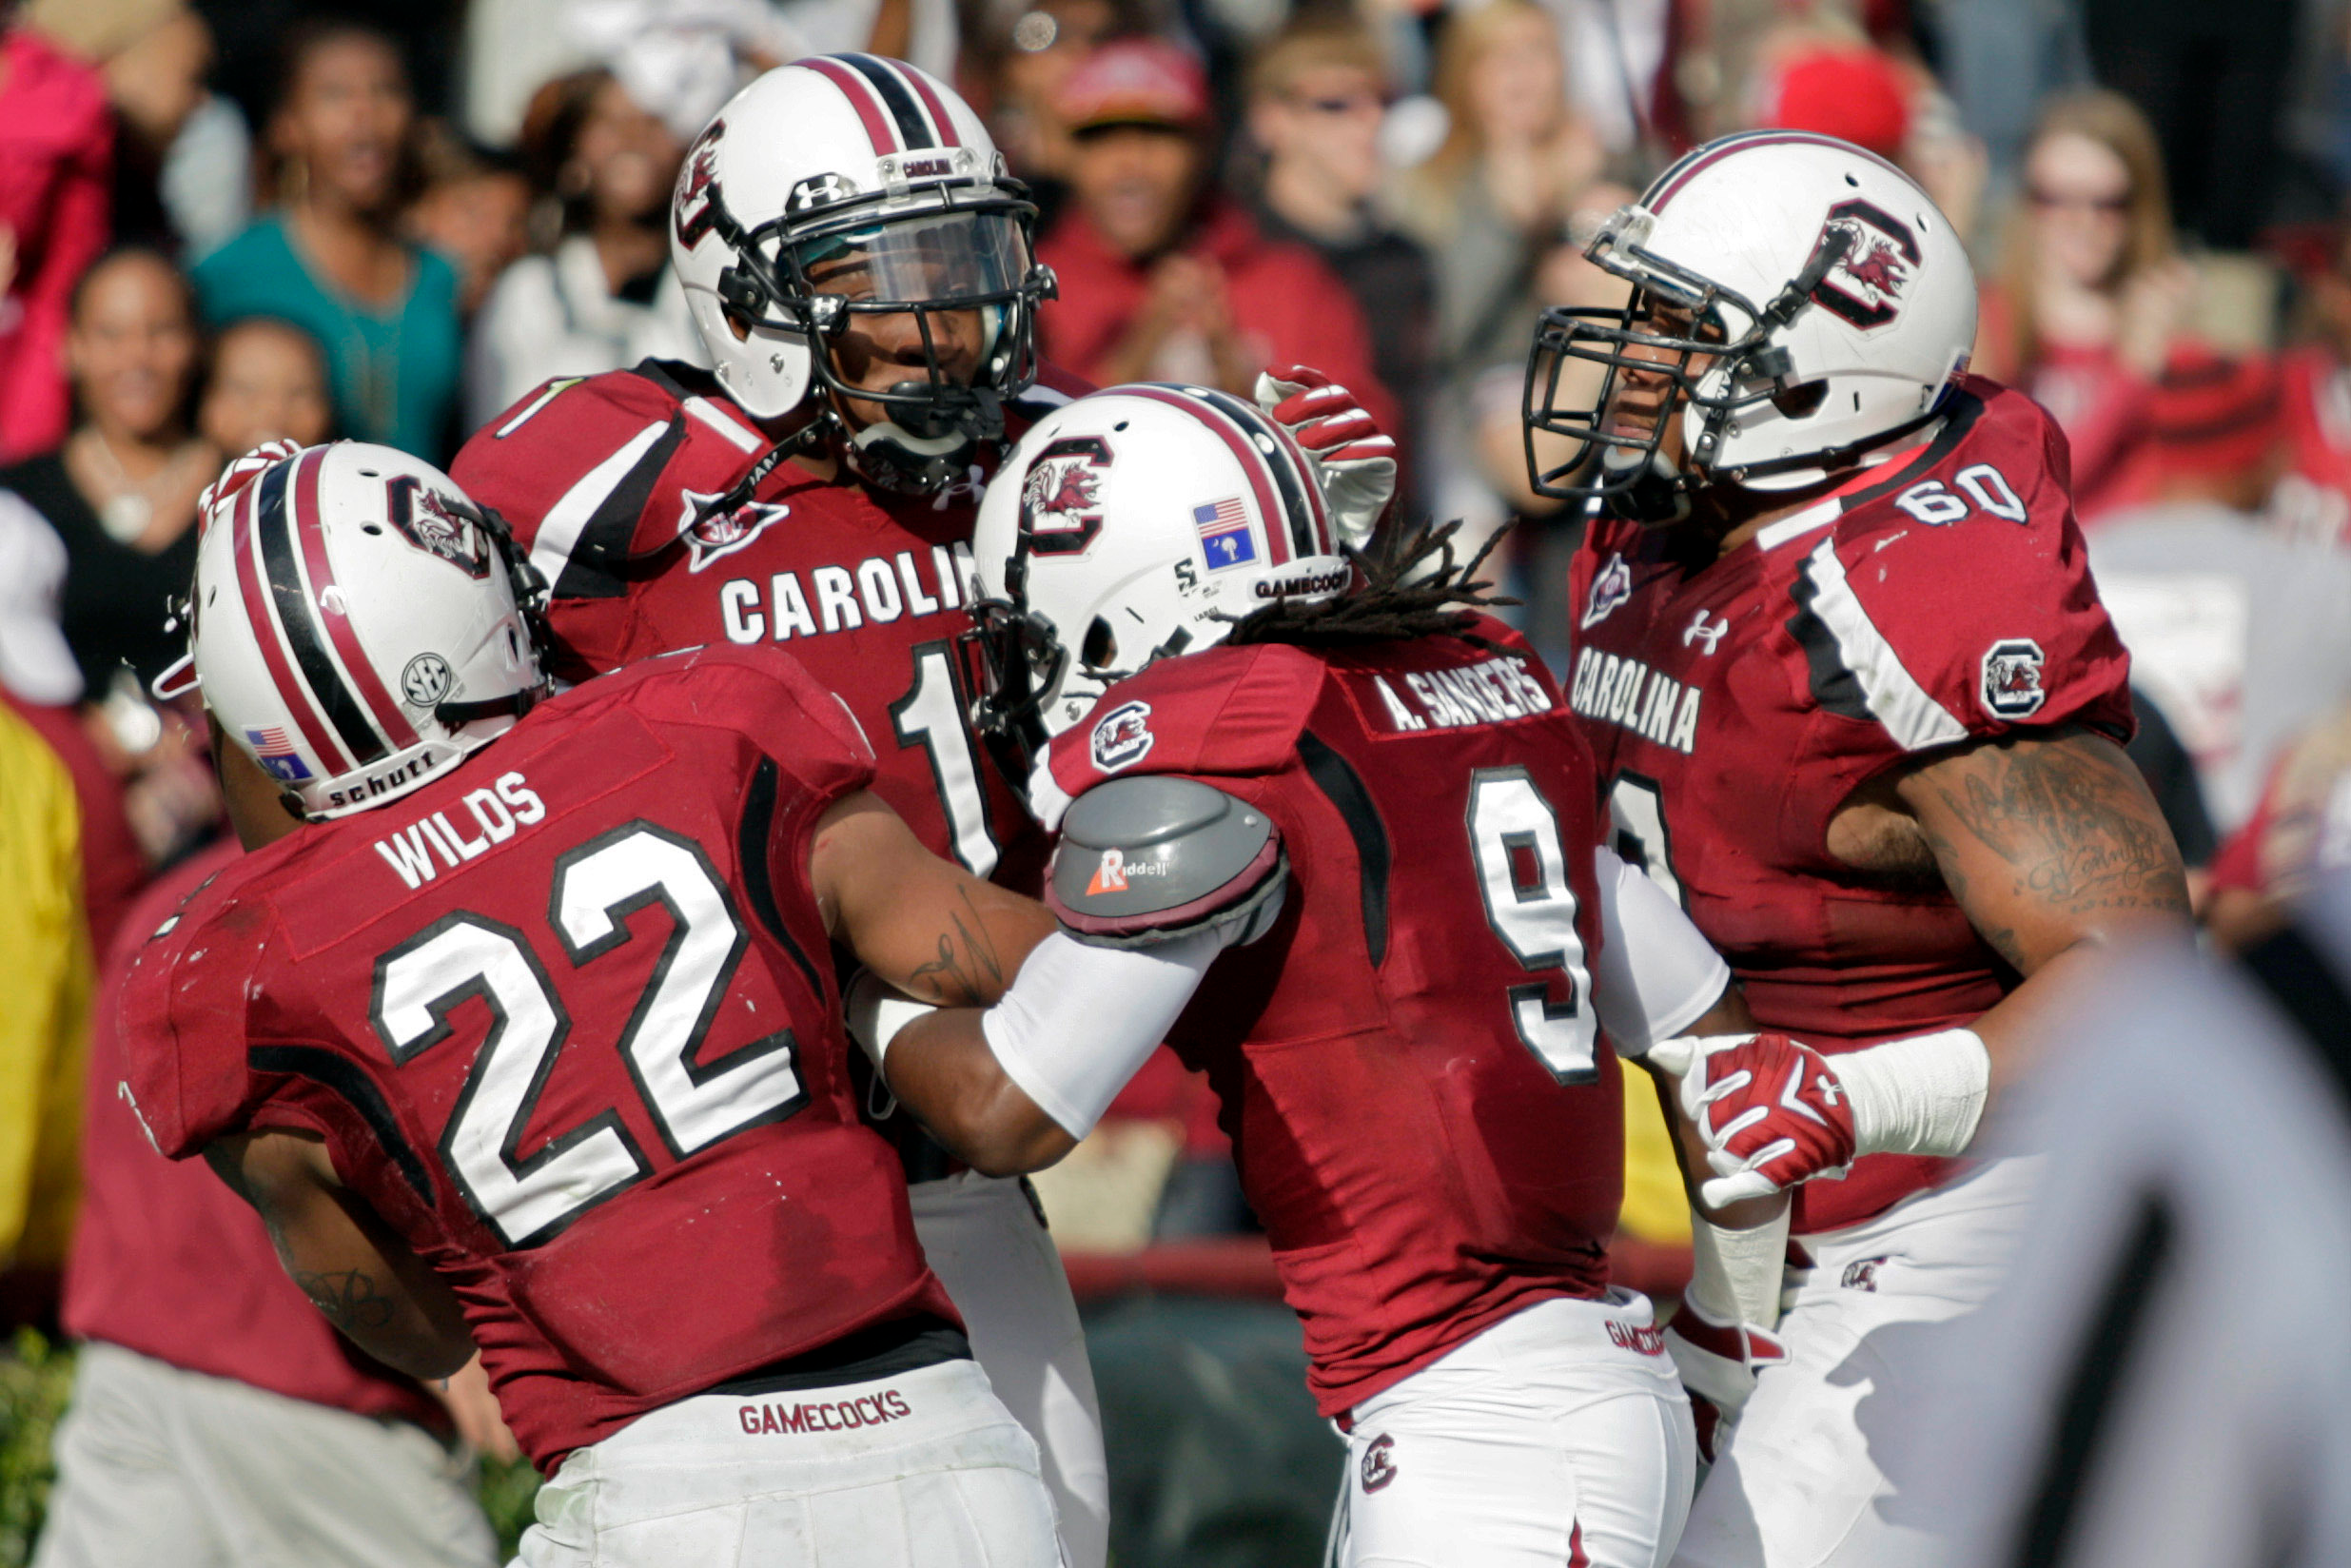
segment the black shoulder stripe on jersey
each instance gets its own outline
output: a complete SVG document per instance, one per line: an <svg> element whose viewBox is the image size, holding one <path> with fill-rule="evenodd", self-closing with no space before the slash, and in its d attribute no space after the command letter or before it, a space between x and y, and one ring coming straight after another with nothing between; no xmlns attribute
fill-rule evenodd
<svg viewBox="0 0 2351 1568"><path fill-rule="evenodd" d="M365 766L382 760L390 751L336 668L300 576L288 497L289 477L300 464L279 461L262 476L255 530L278 617L304 680L357 765ZM267 636L266 627L255 627L256 636Z"/></svg>
<svg viewBox="0 0 2351 1568"><path fill-rule="evenodd" d="M891 68L872 55L849 53L835 57L864 76L891 111L906 149L914 150L938 147L939 141L930 128L911 92Z"/></svg>
<svg viewBox="0 0 2351 1568"><path fill-rule="evenodd" d="M2351 1117L2351 999L2333 963L2298 927L2289 926L2239 955L2240 966L2258 983L2281 1011L2297 1026L2309 1053L2339 1093L2342 1112Z"/></svg>
<svg viewBox="0 0 2351 1568"><path fill-rule="evenodd" d="M2109 1423L2130 1378L2154 1375L2130 1363L2150 1312L2162 1295L2176 1225L2169 1201L2151 1188L2141 1196L2137 1220L2115 1256L2106 1283L2078 1344L2070 1374L2061 1391L2037 1482L2020 1513L2008 1560L2011 1568L2054 1568L2067 1561L2075 1529L2091 1499L2088 1492Z"/></svg>
<svg viewBox="0 0 2351 1568"><path fill-rule="evenodd" d="M710 371L684 362L648 357L630 368L629 373L650 382L672 397L681 402L695 396L724 396L723 389Z"/></svg>
<svg viewBox="0 0 2351 1568"><path fill-rule="evenodd" d="M1360 865L1362 908L1368 953L1373 969L1382 965L1387 941L1389 879L1391 860L1389 839L1378 810L1358 774L1342 757L1310 732L1301 732L1297 745L1310 777L1340 813L1354 841Z"/></svg>
<svg viewBox="0 0 2351 1568"><path fill-rule="evenodd" d="M343 1101L361 1117L385 1153L389 1156L421 1204L431 1208L437 1201L425 1166L403 1136L398 1123L378 1087L354 1062L323 1048L301 1046L254 1046L247 1050L248 1068L259 1073L301 1077L317 1084Z"/></svg>
<svg viewBox="0 0 2351 1568"><path fill-rule="evenodd" d="M1953 386L1947 399L1941 430L1914 458L1900 466L1892 476L1843 498L1842 512L1850 513L1906 487L1945 460L1968 435L1986 410L1985 402L1971 393Z"/></svg>
<svg viewBox="0 0 2351 1568"><path fill-rule="evenodd" d="M772 833L778 792L779 767L772 758L762 756L754 771L738 829L738 855L747 897L759 922L786 951L806 976L813 993L820 999L826 992L820 975L800 944L790 933L775 900L770 862Z"/></svg>
<svg viewBox="0 0 2351 1568"><path fill-rule="evenodd" d="M603 499L584 525L552 594L558 598L618 598L627 591L618 570L632 557L630 548L645 510L665 469L688 435L685 414L673 413L668 427Z"/></svg>
<svg viewBox="0 0 2351 1568"><path fill-rule="evenodd" d="M1790 593L1797 608L1785 625L1806 656L1812 696L1823 710L1844 716L1868 721L1874 717L1856 674L1847 666L1839 642L1813 608L1820 590L1806 567L1799 567Z"/></svg>

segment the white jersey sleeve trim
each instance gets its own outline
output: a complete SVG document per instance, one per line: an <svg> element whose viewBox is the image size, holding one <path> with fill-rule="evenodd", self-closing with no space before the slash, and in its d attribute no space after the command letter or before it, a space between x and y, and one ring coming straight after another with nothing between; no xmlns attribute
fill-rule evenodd
<svg viewBox="0 0 2351 1568"><path fill-rule="evenodd" d="M1004 1072L1049 1117L1073 1138L1083 1139L1173 1025L1224 945L1219 933L1207 931L1144 949L1107 948L1081 943L1057 931L1030 951L1009 990L981 1018L982 1032Z"/></svg>
<svg viewBox="0 0 2351 1568"><path fill-rule="evenodd" d="M1876 628L1851 585L1832 537L1822 540L1809 555L1799 571L1815 592L1810 610L1835 640L1845 668L1856 677L1871 712L1904 751L1914 752L1965 740L1969 733L1965 726L1910 676L1889 642Z"/></svg>
<svg viewBox="0 0 2351 1568"><path fill-rule="evenodd" d="M682 406L689 415L746 454L761 454L768 445L758 435L724 413L708 399L697 396L684 400Z"/></svg>
<svg viewBox="0 0 2351 1568"><path fill-rule="evenodd" d="M558 584L586 526L622 480L668 428L667 421L650 424L583 476L551 506L542 520L530 553L531 563L543 575L551 589Z"/></svg>
<svg viewBox="0 0 2351 1568"><path fill-rule="evenodd" d="M1759 550L1768 551L1836 519L1842 515L1843 501L1840 498L1832 497L1758 530L1754 539Z"/></svg>
<svg viewBox="0 0 2351 1568"><path fill-rule="evenodd" d="M1602 1026L1622 1056L1639 1057L1658 1041L1682 1034L1719 999L1733 979L1727 965L1668 893L1647 875L1604 847L1595 851L1602 931L1601 950L1593 978L1595 1005Z"/></svg>

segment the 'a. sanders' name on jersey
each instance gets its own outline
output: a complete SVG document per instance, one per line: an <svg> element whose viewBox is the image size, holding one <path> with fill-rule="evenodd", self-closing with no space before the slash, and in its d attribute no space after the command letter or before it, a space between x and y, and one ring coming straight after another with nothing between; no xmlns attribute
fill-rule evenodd
<svg viewBox="0 0 2351 1568"><path fill-rule="evenodd" d="M1552 711L1553 699L1522 657L1502 656L1460 668L1405 673L1396 677L1414 702L1407 703L1385 676L1370 676L1396 732L1404 732L1503 722Z"/></svg>
<svg viewBox="0 0 2351 1568"><path fill-rule="evenodd" d="M1695 752L1701 697L1699 689L1683 685L1639 660L1586 646L1578 657L1568 696L1569 705L1579 715L1618 724L1655 743L1691 755Z"/></svg>
<svg viewBox="0 0 2351 1568"><path fill-rule="evenodd" d="M908 550L869 558L852 566L825 565L802 574L789 570L773 574L764 584L752 578L735 578L719 585L719 605L726 637L735 644L754 644L771 638L775 642L894 621L906 616L922 617L967 603L973 595L974 568L969 545L959 541L950 547L931 546L926 559Z"/></svg>

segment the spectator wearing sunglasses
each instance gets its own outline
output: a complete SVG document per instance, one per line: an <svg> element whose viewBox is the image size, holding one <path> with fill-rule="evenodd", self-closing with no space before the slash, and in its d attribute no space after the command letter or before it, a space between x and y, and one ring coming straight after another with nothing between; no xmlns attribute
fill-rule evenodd
<svg viewBox="0 0 2351 1568"><path fill-rule="evenodd" d="M1252 61L1247 79L1247 128L1264 162L1254 214L1260 231L1270 240L1302 245L1315 250L1345 284L1366 322L1380 323L1371 341L1374 371L1401 407L1406 456L1417 446L1417 419L1429 395L1435 349L1435 283L1429 258L1420 245L1389 225L1372 203L1385 177L1380 144L1388 87L1383 54L1371 33L1349 21L1297 21L1270 39Z"/></svg>
<svg viewBox="0 0 2351 1568"><path fill-rule="evenodd" d="M2183 343L2196 275L2176 250L2161 154L2151 127L2131 102L2110 91L2088 89L2051 99L2027 147L2022 204L2013 216L1997 277L1985 290L1975 363L1985 373L2026 390L2055 416L2070 441L2076 510L2087 524L2117 507L2148 499L2155 485L2148 412L2156 380Z"/></svg>

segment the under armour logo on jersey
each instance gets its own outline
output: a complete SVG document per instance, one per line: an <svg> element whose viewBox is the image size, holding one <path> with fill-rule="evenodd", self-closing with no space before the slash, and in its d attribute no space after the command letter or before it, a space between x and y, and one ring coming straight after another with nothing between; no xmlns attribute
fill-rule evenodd
<svg viewBox="0 0 2351 1568"><path fill-rule="evenodd" d="M1710 656L1714 655L1720 639L1727 632L1730 624L1727 617L1709 624L1709 609L1699 608L1681 637L1685 646L1703 639L1705 653Z"/></svg>
<svg viewBox="0 0 2351 1568"><path fill-rule="evenodd" d="M1382 1489L1394 1480L1398 1472L1392 1455L1394 1444L1392 1434L1382 1434L1367 1445L1361 1463L1361 1481L1363 1492L1370 1493Z"/></svg>

